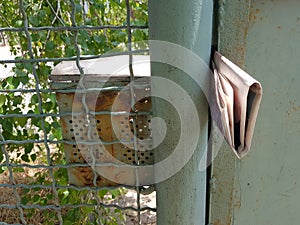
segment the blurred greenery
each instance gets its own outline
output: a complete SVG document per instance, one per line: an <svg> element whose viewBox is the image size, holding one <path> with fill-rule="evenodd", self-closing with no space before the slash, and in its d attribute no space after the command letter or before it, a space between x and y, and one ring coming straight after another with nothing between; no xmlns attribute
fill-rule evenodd
<svg viewBox="0 0 300 225"><path fill-rule="evenodd" d="M18 0L2 0L0 4L0 27L17 28L23 28L27 21L29 27L72 27L72 6L75 6L75 17L76 25L100 26L107 25L119 26L126 25L126 0L68 0L24 0L24 9L27 15L27 19L23 18ZM2 127L2 135L5 140L38 140L46 138L49 140L62 140L62 135L60 127L59 118L50 116L45 118L37 117L22 117L23 114L37 114L41 113L38 106L40 96L42 100L42 108L44 113L58 113L58 109L55 94L51 92L41 93L39 97L37 93L18 93L8 92L0 95L0 114L17 114L21 116L6 118L0 117L0 123ZM34 59L69 57L77 55L75 44L75 32L68 30L53 31L49 30L42 30L38 31L30 30L32 48L30 49L29 41L24 31L7 31L1 34L6 38L12 55L17 59L30 59L32 52ZM126 29L106 29L102 30L83 29L78 30L77 43L80 49L81 55L99 55L115 49L124 50L127 42L127 34ZM50 89L48 77L56 63L36 62L38 63L16 63L13 68L13 75L0 81L0 89L6 90L13 89L35 89L37 84L40 89ZM63 219L65 224L121 224L125 217L119 210L101 209L102 217L99 219L95 207L81 207L65 210ZM35 144L30 143L21 145L9 144L5 146L8 152L14 155L10 160L16 163L24 162L33 164L48 163L44 144ZM58 189L61 204L78 204L83 198L87 204L96 201L89 191L77 191L73 189ZM132 11L130 16L132 25L148 25L147 0L132 0L130 3ZM34 204L45 205L53 203L53 193L49 192L45 195L40 195L38 190L23 190L22 204ZM51 155L52 164L65 164L62 146L58 144ZM47 178L48 173L45 169L35 173L32 183L41 184L51 184L51 180ZM132 42L145 41L148 37L148 29L132 29ZM60 185L67 185L67 169L54 170L55 181ZM125 192L116 189L112 194L107 191L97 193L100 198L104 198L108 193L113 198L117 198ZM49 218L48 224L56 224L52 212L45 212ZM42 120L44 120L47 138L42 129ZM14 168L14 172L24 172L24 168ZM4 162L5 158L0 151L0 163ZM34 209L25 216L35 216ZM5 171L6 167L0 167L0 174ZM38 81L33 77L35 69Z"/></svg>

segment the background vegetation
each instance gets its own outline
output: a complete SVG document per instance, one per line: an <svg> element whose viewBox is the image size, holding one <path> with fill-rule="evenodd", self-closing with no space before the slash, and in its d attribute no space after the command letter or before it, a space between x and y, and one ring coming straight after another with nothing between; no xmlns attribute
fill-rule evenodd
<svg viewBox="0 0 300 225"><path fill-rule="evenodd" d="M72 1L50 0L24 0L24 9L28 17L24 19L19 8L19 2L15 0L10 1L5 0L0 2L0 27L23 28L27 18L29 27L72 27L72 12L75 12L76 26L86 25L91 26L113 25L117 26L126 25L126 0L76 0ZM41 140L45 138L49 140L62 140L59 118L51 116L45 118L37 117L21 117L25 114L39 114L38 97L36 93L15 92L0 94L0 115L15 114L21 115L9 118L0 117L0 123L2 127L2 135L5 140ZM75 43L75 32L63 29L58 31L43 30L37 31L30 31L32 49L29 48L28 39L24 31L7 31L3 34L7 40L11 52L17 59L30 59L31 50L35 59L70 57L77 55ZM126 29L106 29L102 30L86 29L80 29L77 35L77 42L82 55L99 55L116 48L122 50L127 42L127 36ZM8 90L15 89L36 89L36 81L33 75L33 66L35 67L39 81L39 89L50 89L48 77L56 63L38 62L33 64L29 63L16 63L13 69L13 75L0 82L0 89ZM64 224L92 224L96 223L109 224L118 224L124 220L122 214L116 209L113 213L108 209L101 208L103 214L100 221L96 221L96 214L95 207L79 207L65 210L63 214ZM16 163L41 164L48 164L46 155L45 146L42 142L37 144L27 143L22 145L14 144L9 144L5 146L10 155L10 162ZM21 203L26 204L35 204L42 205L53 204L54 198L53 193L39 188L21 190ZM60 204L78 204L82 201L93 204L97 200L87 191L77 191L73 189L58 189ZM131 17L132 25L147 25L147 0L135 0L130 2L132 10ZM43 113L59 113L54 92L43 92L41 95L43 103ZM52 181L47 170L34 170L33 178L27 182L34 184L51 185ZM51 158L52 164L65 164L62 146L58 145L51 145ZM55 179L58 185L67 185L67 174L65 169L54 170ZM133 42L145 40L148 36L147 29L132 29ZM102 200L108 196L115 198L122 194L122 189L117 189L109 192L105 190L98 192L98 197ZM47 219L45 224L56 224L57 218L54 211L43 211ZM14 167L14 173L25 173L27 168L19 167ZM35 216L36 208L25 212L28 218ZM0 151L0 163L5 163L5 157ZM42 129L42 122L44 118L47 138ZM0 175L8 169L3 165L0 169Z"/></svg>

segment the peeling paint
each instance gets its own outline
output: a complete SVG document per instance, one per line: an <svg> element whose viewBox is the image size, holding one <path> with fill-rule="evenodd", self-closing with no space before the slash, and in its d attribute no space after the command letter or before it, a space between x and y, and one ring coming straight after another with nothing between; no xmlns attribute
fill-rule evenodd
<svg viewBox="0 0 300 225"><path fill-rule="evenodd" d="M300 105L298 106L294 106L292 107L294 111L299 111L300 109Z"/></svg>
<svg viewBox="0 0 300 225"><path fill-rule="evenodd" d="M258 8L254 8L256 9L251 9L249 15L249 23L251 24L257 22L258 19L261 20L263 19L263 17L259 15L262 14L262 10Z"/></svg>

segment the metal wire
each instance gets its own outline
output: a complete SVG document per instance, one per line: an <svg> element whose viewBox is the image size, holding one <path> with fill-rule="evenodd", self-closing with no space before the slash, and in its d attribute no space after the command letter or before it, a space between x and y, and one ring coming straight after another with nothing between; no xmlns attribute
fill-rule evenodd
<svg viewBox="0 0 300 225"><path fill-rule="evenodd" d="M36 118L45 117L54 117L71 116L71 115L75 116L79 116L84 114L85 113L78 112L70 113L66 112L64 113L55 113L57 114L52 113L34 114L28 113L30 114L0 114L0 117L3 118L29 118L38 117ZM107 111L102 111L98 112L90 111L89 114L92 115L116 115L114 116L121 115L128 115L128 112L124 111L117 112ZM151 112L143 111L139 111L134 113L129 113L129 116L144 115L152 115L152 113Z"/></svg>
<svg viewBox="0 0 300 225"><path fill-rule="evenodd" d="M54 92L67 93L75 93L73 92L82 93L86 93L99 91L103 92L108 91L118 91L122 90L122 87L116 86L110 86L112 87L94 88L87 88L83 90L77 89L55 89L55 91L47 89L40 89L40 92L43 93L50 93ZM0 89L0 93L19 93L17 92L26 93L34 93L35 91L35 89L25 89L19 88L21 89ZM148 83L147 85L138 84L140 85L134 85L136 89L143 89L146 87L148 87Z"/></svg>
<svg viewBox="0 0 300 225"><path fill-rule="evenodd" d="M32 39L28 29L29 25L28 24L27 14L24 8L24 4L23 0L19 0L20 11L21 13L23 18L25 34L28 42L28 47L29 55L31 59L34 59L34 57L32 45ZM36 92L38 99L38 109L40 114L43 114L43 106L42 97L39 89L39 84L40 84L38 75L36 69L36 65L35 63L31 64L32 70L32 72L36 83L35 86ZM57 190L56 185L56 181L54 176L53 169L49 169L49 173L52 180L52 190L54 194L54 200L56 205L58 206L59 204L59 199ZM47 159L48 165L52 165L51 155L50 150L50 148L47 141L44 138L44 142L43 142L47 152ZM43 134L46 138L47 134L45 123L45 120L46 119L42 118L41 123ZM62 214L61 210L57 207L55 210L57 211L58 218L61 225L63 224Z"/></svg>
<svg viewBox="0 0 300 225"><path fill-rule="evenodd" d="M72 26L54 27L50 26L36 27L28 27L28 31L70 31L89 30L102 30L106 29L111 30L124 30L128 28L128 26L119 26L109 25L97 26L93 26L81 25L79 26L75 25L77 26ZM24 28L10 28L6 27L8 28L0 28L0 32L6 32L4 31L11 32L19 32L26 31ZM148 29L148 25L144 26L130 25L130 28L133 29Z"/></svg>
<svg viewBox="0 0 300 225"><path fill-rule="evenodd" d="M0 64L11 63L28 63L47 62L55 62L68 61L72 61L76 60L77 57L62 57L60 58L52 58L28 59L23 59L5 60L0 60ZM84 56L80 56L79 59L82 60L88 60L93 59L104 58L121 55L136 54L144 53L148 53L149 51L149 49L144 49L140 50L135 50L130 52L128 51L121 52L109 53L102 55Z"/></svg>
<svg viewBox="0 0 300 225"><path fill-rule="evenodd" d="M130 17L131 13L130 3L129 0L126 0L126 6L127 14L126 19L127 25L128 45L127 43L128 49L130 53L132 50L132 40L131 25L131 21ZM140 184L138 171L136 168L135 173L136 182L137 200L137 205L138 209L140 209L140 189L139 188ZM134 82L134 76L133 67L132 62L133 64L133 58L132 54L129 54L129 62L130 80L131 84ZM137 132L135 120L133 120L133 142L134 150L136 151L138 150L137 145ZM135 94L134 87L130 84L131 102L131 109L136 112L135 107ZM141 215L140 210L138 212L138 224L142 223L141 222ZM139 166L139 163L138 154L135 154L135 161Z"/></svg>
<svg viewBox="0 0 300 225"><path fill-rule="evenodd" d="M1 145L1 149L3 154L4 154L5 158L5 163L4 165L8 168L9 174L9 179L12 184L13 188L13 191L16 198L17 202L15 206L19 211L20 215L20 218L23 224L27 224L26 223L24 216L23 208L21 206L21 200L19 195L17 191L15 186L16 184L13 173L13 168L10 164L9 156L6 150L5 149L4 145ZM2 135L2 128L0 125L0 140L4 141L4 139Z"/></svg>
<svg viewBox="0 0 300 225"><path fill-rule="evenodd" d="M29 26L28 17L24 5L24 0L19 0L19 10L23 20L23 27L1 27L0 32L23 32L27 40L27 49L29 54L29 58L8 59L0 60L0 64L7 64L30 63L35 84L35 88L0 89L0 94L22 93L37 94L38 113L32 113L20 114L16 113L4 114L0 114L0 119L28 118L39 118L41 122L41 130L43 138L39 139L16 140L4 139L0 132L0 140L1 150L5 158L4 162L0 164L0 168L3 167L7 168L9 176L9 183L1 183L0 188L7 188L12 189L16 202L15 204L5 204L0 202L0 209L17 209L19 212L19 220L21 224L27 224L24 214L24 210L30 209L49 210L54 210L57 216L58 224L63 225L63 210L84 207L96 207L99 218L101 216L100 207L118 209L123 211L130 210L137 212L137 218L138 224L141 224L141 212L146 211L156 212L156 208L146 207L141 207L140 194L150 192L140 188L138 175L136 171L136 188L124 185L120 185L113 187L97 187L96 180L97 175L94 171L93 187L78 187L70 185L59 185L56 181L54 174L54 170L88 166L93 168L100 166L121 166L111 163L97 163L93 153L93 145L99 144L108 145L120 143L126 144L124 140L101 141L93 140L90 127L88 131L88 141L81 141L59 140L48 138L48 133L46 127L46 119L53 117L73 116L86 115L88 120L90 116L103 115L128 115L128 112L97 111L96 112L89 109L86 102L86 95L91 92L100 91L98 88L86 88L81 78L85 75L84 71L80 64L81 60L87 60L122 55L129 55L129 60L130 82L134 81L134 73L132 65L134 54L148 53L149 49L137 50L132 48L132 30L139 30L148 29L147 25L141 26L131 25L131 14L130 1L126 0L126 25L121 25L117 26L108 24L106 25L100 24L100 26L81 25L75 24L76 8L74 0L70 0L71 4L71 25L65 25L61 20L62 26L57 27L49 26L33 27ZM92 31L109 30L123 30L127 32L127 51L119 52L113 52L108 54L87 56L81 55L80 47L77 41L78 32L82 30ZM39 82L39 78L36 68L37 64L43 62L61 62L64 61L75 61L80 74L79 81L79 85L81 89L59 89L53 90L40 88ZM74 36L74 46L76 50L76 55L72 57L44 58L35 58L33 51L32 40L32 33L40 31L56 32L65 31L71 32ZM84 108L84 112L72 113L50 113L45 111L42 94L58 92L63 93L71 93L75 92L83 94L82 101ZM92 159L92 164L81 163L67 164L56 164L52 161L51 154L51 148L53 144L82 144L87 145L91 153ZM41 144L45 147L47 163L43 164L15 163L11 162L9 153L5 146L10 145L24 145L27 144ZM120 187L124 188L135 189L137 196L136 207L132 206L123 207L117 204L106 204L101 201L97 193L102 190L113 190ZM14 173L14 169L44 169L48 171L51 182L50 184L28 184L15 182ZM18 189L35 189L37 188L51 190L54 196L53 204L42 205L38 204L22 204ZM67 189L79 191L90 191L96 201L95 204L84 203L74 204L60 204L58 189ZM146 85L133 85L131 88L131 105L133 110L135 106L135 89L144 89ZM101 88L100 92L109 91L117 91L123 88L118 86ZM149 112L137 111L139 112L129 113L129 116L146 115L152 114ZM133 141L134 149L137 149L136 126L133 126L134 139ZM135 154L135 160L139 165L138 154ZM8 223L0 222L0 225L8 225ZM50 7L54 14L54 9ZM99 220L96 223L101 224Z"/></svg>
<svg viewBox="0 0 300 225"><path fill-rule="evenodd" d="M77 54L76 59L76 65L80 73L79 87L83 90L87 89L86 88L85 85L83 81L83 78L85 74L83 69L80 64L80 49L77 42L78 34L78 30L76 30L72 33L74 33L74 42ZM95 168L95 159L92 146L89 146L88 148L90 155L92 158L92 164L90 165L92 169L93 175L93 185L97 187L97 181L96 183L97 175ZM101 218L100 206L101 204L100 199L97 193L97 191L93 191L93 195L97 203L96 207L98 216L97 221L100 225L100 216ZM86 115L87 115L86 119L87 119L89 123L89 119L90 111L86 101L87 95L85 91L82 96L82 102L84 109ZM74 27L76 27L76 22L75 18L76 10L76 6L74 0L71 1L72 8L71 19L73 28ZM93 141L92 134L92 126L88 126L88 134L87 132L88 141Z"/></svg>
<svg viewBox="0 0 300 225"><path fill-rule="evenodd" d="M86 207L95 206L95 204L82 203L80 204L72 204L58 205L60 206L54 205L46 205L46 206L34 204L28 205L20 204L16 205L4 204L0 204L0 208L17 209L21 208L22 207L24 209L39 209L43 210L48 209L61 210L65 208L73 208ZM138 212L143 211L153 211L153 208L149 207L137 208L135 208L131 206L122 207L116 204L105 204L100 202L98 203L97 201L97 206L102 206L108 208L116 208L122 210L130 210ZM24 222L22 223L26 224L24 217L23 216Z"/></svg>

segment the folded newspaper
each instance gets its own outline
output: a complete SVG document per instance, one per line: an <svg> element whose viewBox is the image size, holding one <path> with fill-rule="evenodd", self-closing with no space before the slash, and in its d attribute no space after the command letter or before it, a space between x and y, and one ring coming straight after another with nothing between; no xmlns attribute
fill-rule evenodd
<svg viewBox="0 0 300 225"><path fill-rule="evenodd" d="M260 83L226 58L216 51L215 51L212 63L213 71L213 76L211 89L210 103L212 118L217 125L223 135L230 146L237 156L239 158L241 158L249 152L253 135L256 120L262 96L262 88Z"/></svg>

